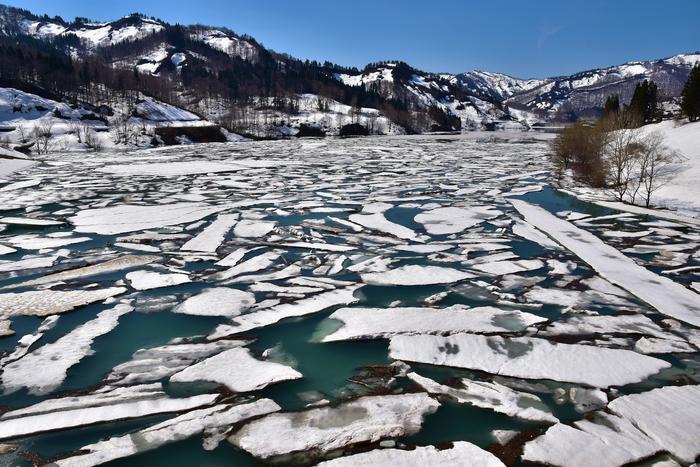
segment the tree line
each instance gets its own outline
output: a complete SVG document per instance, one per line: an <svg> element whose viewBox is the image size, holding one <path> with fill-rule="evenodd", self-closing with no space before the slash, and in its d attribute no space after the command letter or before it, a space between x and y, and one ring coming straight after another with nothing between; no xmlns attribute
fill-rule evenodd
<svg viewBox="0 0 700 467"><path fill-rule="evenodd" d="M653 81L645 80L637 85L631 101L626 105L621 105L618 95L608 97L604 106L602 118L596 122L580 121L563 129L553 141L550 157L556 168L560 183L565 183L568 177L573 178L573 182L607 190L617 201L635 204L641 203L649 208L654 193L674 175L676 163L681 161L681 156L668 148L661 133L645 131L642 126L660 121L662 117L658 100L658 87ZM700 63L692 69L680 99L681 116L686 116L691 122L700 119Z"/></svg>

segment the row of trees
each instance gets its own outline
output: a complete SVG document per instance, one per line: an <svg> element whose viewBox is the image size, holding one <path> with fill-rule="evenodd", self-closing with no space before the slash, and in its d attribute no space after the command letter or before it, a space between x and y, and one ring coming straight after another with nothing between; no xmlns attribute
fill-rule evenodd
<svg viewBox="0 0 700 467"><path fill-rule="evenodd" d="M631 128L660 121L662 117L659 107L658 87L654 81L645 80L636 86L636 87L629 105L621 105L618 95L609 96L605 103L603 111L603 117L606 118L624 112L626 124Z"/></svg>
<svg viewBox="0 0 700 467"><path fill-rule="evenodd" d="M648 208L651 203L652 195L672 177L675 169L675 164L681 160L680 156L665 145L663 135L658 132L648 132L641 128L635 127L635 114L625 110L609 114L596 124L577 123L563 130L553 142L551 158L555 165L560 181L569 173L578 181L593 187L606 189L616 200L636 204L640 201Z"/></svg>

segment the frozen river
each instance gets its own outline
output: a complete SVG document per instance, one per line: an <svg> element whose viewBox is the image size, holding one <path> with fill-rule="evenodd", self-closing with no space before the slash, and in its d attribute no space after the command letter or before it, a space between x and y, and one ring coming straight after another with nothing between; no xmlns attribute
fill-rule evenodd
<svg viewBox="0 0 700 467"><path fill-rule="evenodd" d="M573 198L550 187L545 141L524 136L497 139L484 135L466 138L446 136L231 143L120 153L53 155L42 163L0 179L0 382L0 445L2 465L55 462L59 465L256 465L261 464L392 465L513 465L527 461L555 465L620 465L654 458L690 464L700 455L700 231L698 225L615 211Z"/></svg>

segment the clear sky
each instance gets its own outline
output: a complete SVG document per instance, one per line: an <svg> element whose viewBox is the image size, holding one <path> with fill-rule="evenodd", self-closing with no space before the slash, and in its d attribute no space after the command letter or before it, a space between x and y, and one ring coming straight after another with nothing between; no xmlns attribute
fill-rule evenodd
<svg viewBox="0 0 700 467"><path fill-rule="evenodd" d="M330 60L342 65L363 67L368 62L383 60L403 60L417 68L435 72L460 72L474 69L503 72L522 78L553 76L640 59L651 59L700 50L700 0L350 0L0 0L0 2L29 9L39 14L60 15L65 19L83 16L98 20L110 20L136 11L174 23L225 26L239 33L247 33L268 47L303 59Z"/></svg>

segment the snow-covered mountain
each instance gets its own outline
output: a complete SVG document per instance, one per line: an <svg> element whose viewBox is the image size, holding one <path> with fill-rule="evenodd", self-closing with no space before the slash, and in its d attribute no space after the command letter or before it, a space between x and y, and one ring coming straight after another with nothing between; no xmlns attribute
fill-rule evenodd
<svg viewBox="0 0 700 467"><path fill-rule="evenodd" d="M618 95L623 103L628 102L638 82L652 78L658 85L663 99L678 97L692 66L700 60L700 53L676 56L656 61L634 62L557 77L538 79L522 79L495 72L473 71L457 74L432 73L419 70L399 61L370 64L361 70L300 60L265 48L253 38L226 29L202 25L172 25L158 19L134 14L109 22L95 22L84 18L68 21L58 17L39 16L28 11L0 5L0 41L6 40L5 45L23 47L43 61L27 71L13 73L13 60L1 63L0 80L6 86L77 104L80 99L95 107L102 104L102 89L85 94L86 83L101 79L98 85L156 99L200 116L218 125L256 137L274 137L294 134L303 128L315 128L311 133L338 134L343 126L357 124L370 128L370 132L391 133L485 129L527 129L538 123L599 115L607 96ZM63 81L54 77L43 79L62 57L66 58ZM105 65L122 74L106 77ZM50 55L37 47L37 42L46 45ZM24 82L29 75L33 82Z"/></svg>
<svg viewBox="0 0 700 467"><path fill-rule="evenodd" d="M637 84L646 79L653 80L658 86L662 99L677 97L686 83L690 69L700 61L700 53L678 55L655 61L635 61L616 66L580 72L572 75L540 80L514 80L514 86L505 86L506 92L502 94L503 102L513 108L527 110L547 118L565 118L570 115L579 116L595 113L600 110L609 96L618 95L622 103L629 102Z"/></svg>

